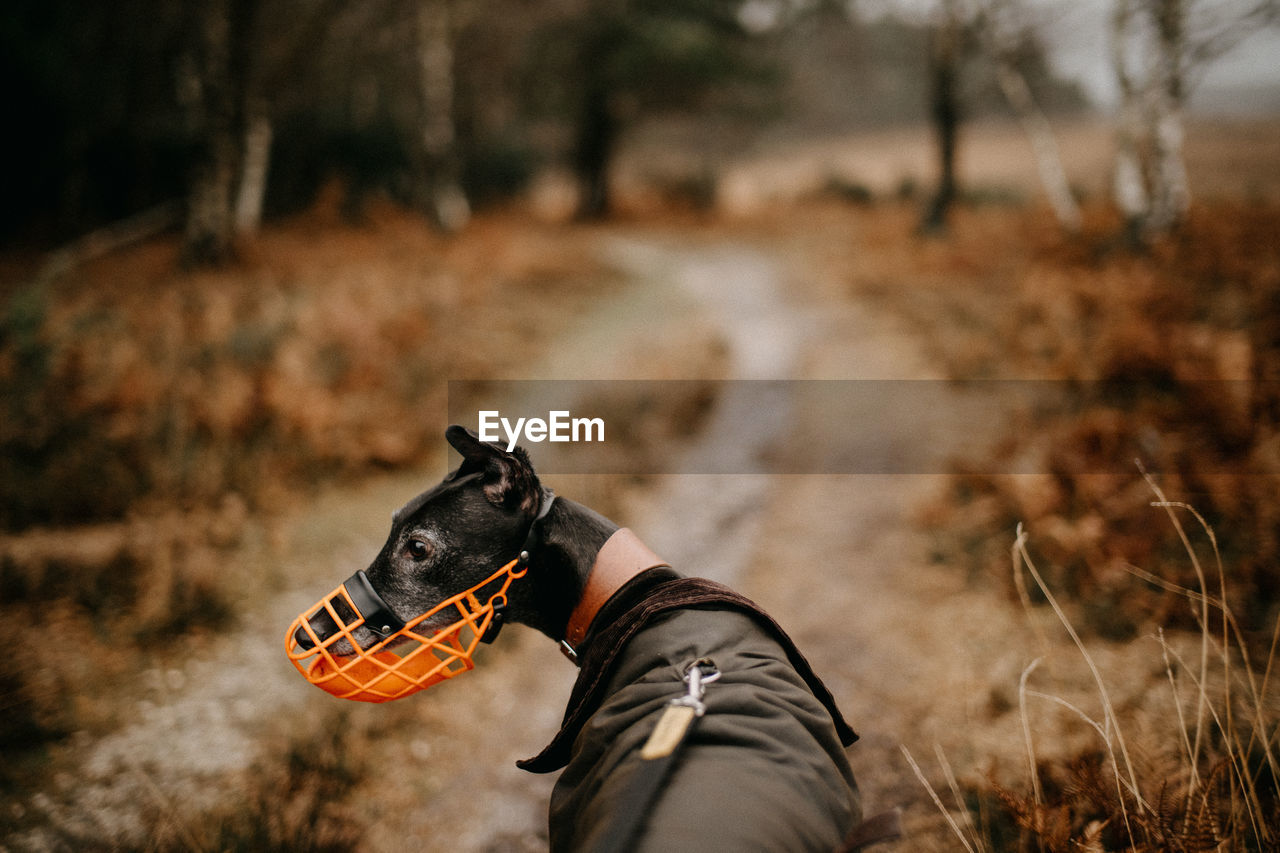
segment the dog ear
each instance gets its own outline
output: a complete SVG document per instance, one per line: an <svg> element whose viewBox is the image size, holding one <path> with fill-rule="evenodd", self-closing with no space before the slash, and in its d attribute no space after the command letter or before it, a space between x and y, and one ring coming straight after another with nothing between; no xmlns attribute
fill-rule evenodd
<svg viewBox="0 0 1280 853"><path fill-rule="evenodd" d="M541 487L528 455L522 448L518 447L512 452L508 452L498 445L482 441L475 433L459 425L451 425L445 432L446 440L464 457L458 473L462 475L479 472L483 475L481 481L486 497L493 504L532 513L536 511L540 497Z"/></svg>

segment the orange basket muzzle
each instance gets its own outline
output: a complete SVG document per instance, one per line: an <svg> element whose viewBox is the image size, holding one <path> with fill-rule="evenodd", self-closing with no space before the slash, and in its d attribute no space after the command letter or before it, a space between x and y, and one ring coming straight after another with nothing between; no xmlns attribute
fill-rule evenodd
<svg viewBox="0 0 1280 853"><path fill-rule="evenodd" d="M401 698L473 668L472 654L495 623L495 615L504 604L510 583L526 574L528 566L517 558L483 582L436 605L427 612L404 624L392 613L360 570L294 620L286 635L286 652L297 669L312 683L338 698L378 703ZM362 626L380 639L363 649L353 632ZM443 619L457 615L455 620L439 628Z"/></svg>

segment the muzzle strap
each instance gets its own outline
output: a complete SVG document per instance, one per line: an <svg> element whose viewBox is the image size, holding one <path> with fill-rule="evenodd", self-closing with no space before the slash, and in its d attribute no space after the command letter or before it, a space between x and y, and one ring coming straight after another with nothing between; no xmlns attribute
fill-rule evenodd
<svg viewBox="0 0 1280 853"><path fill-rule="evenodd" d="M524 542L518 555L519 563L525 566L530 565L534 554L541 548L543 541L542 523L550 513L557 496L549 489L544 489L539 511L531 522Z"/></svg>
<svg viewBox="0 0 1280 853"><path fill-rule="evenodd" d="M404 628L406 623L394 613L373 587L364 570L358 570L349 578L344 583L349 599L363 620L363 626L384 639Z"/></svg>

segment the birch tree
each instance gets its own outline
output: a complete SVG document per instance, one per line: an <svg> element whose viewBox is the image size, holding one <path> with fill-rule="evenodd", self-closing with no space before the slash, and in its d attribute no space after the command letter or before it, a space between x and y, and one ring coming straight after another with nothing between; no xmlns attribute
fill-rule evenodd
<svg viewBox="0 0 1280 853"><path fill-rule="evenodd" d="M244 110L245 119L241 139L241 168L234 209L233 220L234 232L238 235L252 235L258 231L262 221L270 163L270 153L274 132L269 102L264 94L254 93L246 96Z"/></svg>
<svg viewBox="0 0 1280 853"><path fill-rule="evenodd" d="M1136 10L1134 0L1115 0L1112 21L1111 58L1120 97L1115 130L1115 149L1112 180L1113 199L1124 219L1127 237L1130 243L1136 244L1142 241L1150 206L1142 149L1143 127L1143 100L1141 87L1130 71L1126 41Z"/></svg>
<svg viewBox="0 0 1280 853"><path fill-rule="evenodd" d="M984 52L992 64L996 82L1007 103L1019 120L1031 146L1042 187L1058 222L1068 232L1077 232L1081 224L1081 213L1062 163L1060 150L1048 119L1036 99L1027 78L1018 67L1017 58L1023 46L1029 42L1037 42L1032 11L1022 0L975 0L974 17L978 22L976 28Z"/></svg>
<svg viewBox="0 0 1280 853"><path fill-rule="evenodd" d="M1059 223L1069 232L1079 229L1081 215L1069 183L1049 120L1037 99L1032 83L1050 85L1054 79L1045 62L1044 46L1037 33L1039 22L1030 0L937 0L924 24L928 33L927 59L930 117L937 146L938 184L921 222L921 230L927 233L945 230L948 210L958 196L955 164L966 102L990 104L989 97L1002 98L1021 123L1029 139L1042 186Z"/></svg>
<svg viewBox="0 0 1280 853"><path fill-rule="evenodd" d="M284 95L297 87L297 81L314 72L323 55L328 36L348 0L276 0L209 0L189 6L187 47L179 64L178 89L196 154L187 199L182 258L187 265L218 264L231 257L235 238L256 233L261 223L268 184L275 117Z"/></svg>
<svg viewBox="0 0 1280 853"><path fill-rule="evenodd" d="M1184 221L1190 206L1191 194L1184 158L1184 116L1189 95L1207 67L1258 27L1274 23L1280 15L1280 4L1273 0L1113 0L1111 58L1121 100L1117 118L1113 189L1115 201L1125 218L1127 231L1136 243L1177 228Z"/></svg>
<svg viewBox="0 0 1280 853"><path fill-rule="evenodd" d="M272 148L278 114L285 107L283 94L296 90L296 81L314 73L320 56L331 47L328 43L331 32L351 23L341 17L348 0L274 0L268 4L258 3L241 36L246 43L237 96L240 100L238 134L239 162L233 212L233 230L236 236L254 235L261 226L269 182Z"/></svg>

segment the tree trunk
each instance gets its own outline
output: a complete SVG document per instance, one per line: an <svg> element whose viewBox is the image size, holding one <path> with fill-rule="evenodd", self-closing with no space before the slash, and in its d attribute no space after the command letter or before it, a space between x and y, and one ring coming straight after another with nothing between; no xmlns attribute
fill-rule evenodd
<svg viewBox="0 0 1280 853"><path fill-rule="evenodd" d="M1128 69L1129 41L1134 13L1133 0L1117 0L1112 21L1112 62L1120 96L1118 119L1116 129L1116 148L1113 172L1113 198L1125 221L1125 231L1128 242L1135 246L1145 242L1151 206L1142 154L1143 114L1144 93L1135 82Z"/></svg>
<svg viewBox="0 0 1280 853"><path fill-rule="evenodd" d="M1190 193L1183 155L1183 111L1186 87L1183 63L1186 49L1186 0L1154 0L1155 6L1153 10L1157 32L1158 74L1151 118L1153 195L1150 228L1156 231L1168 231L1180 225L1189 209Z"/></svg>
<svg viewBox="0 0 1280 853"><path fill-rule="evenodd" d="M581 187L582 196L579 203L578 218L585 220L603 219L611 213L611 197L609 187L609 169L619 133L619 123L611 111L610 93L598 86L589 86L585 96L579 121L574 163Z"/></svg>
<svg viewBox="0 0 1280 853"><path fill-rule="evenodd" d="M1048 121L1036 102L1024 77L1007 61L999 57L996 61L997 80L1007 100L1018 116L1031 142L1042 184L1058 222L1068 232L1076 233L1081 225L1081 214L1063 166L1059 149Z"/></svg>
<svg viewBox="0 0 1280 853"><path fill-rule="evenodd" d="M959 74L961 58L960 26L954 15L954 10L949 10L947 19L932 32L928 57L931 89L931 116L937 145L939 177L937 189L921 223L921 230L926 233L939 233L946 230L949 211L957 196L957 187L955 165L960 119L959 96Z"/></svg>
<svg viewBox="0 0 1280 853"><path fill-rule="evenodd" d="M1113 23L1113 59L1122 100L1117 135L1115 199L1125 217L1129 240L1143 244L1151 235L1169 232L1183 223L1190 205L1190 192L1183 151L1183 112L1186 96L1186 64L1188 60L1187 0L1117 0ZM1142 48L1146 48L1144 74L1137 80L1129 73L1127 61L1130 51L1143 56ZM1141 35L1133 24L1138 13L1149 27L1147 38L1134 48Z"/></svg>
<svg viewBox="0 0 1280 853"><path fill-rule="evenodd" d="M237 170L235 75L232 66L232 5L230 0L210 0L199 7L192 42L180 84L188 112L188 122L195 138L197 148L188 198L181 258L184 265L193 266L219 264L231 258L233 245L232 199Z"/></svg>
<svg viewBox="0 0 1280 853"><path fill-rule="evenodd" d="M455 89L453 36L451 22L451 0L421 0L418 7L417 27L422 115L420 146L420 202L437 226L448 232L463 228L470 219L470 207L459 181L454 110Z"/></svg>
<svg viewBox="0 0 1280 853"><path fill-rule="evenodd" d="M1124 219L1126 238L1131 245L1138 245L1145 242L1150 207L1136 135L1123 117L1117 135L1117 148L1113 170L1113 194L1114 200Z"/></svg>
<svg viewBox="0 0 1280 853"><path fill-rule="evenodd" d="M1158 116L1154 119L1154 183L1156 190L1151 215L1150 228L1155 231L1166 232L1176 228L1184 221L1190 206L1190 188L1183 155L1184 132L1181 107L1161 98L1161 105Z"/></svg>
<svg viewBox="0 0 1280 853"><path fill-rule="evenodd" d="M250 99L246 107L246 118L242 142L242 165L234 215L234 230L237 235L251 235L257 233L262 221L273 136L273 127L266 98L256 97Z"/></svg>

